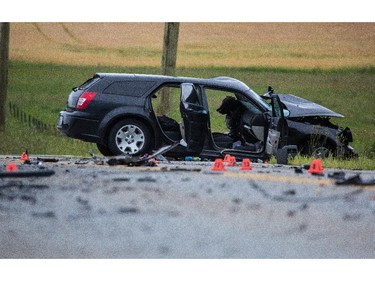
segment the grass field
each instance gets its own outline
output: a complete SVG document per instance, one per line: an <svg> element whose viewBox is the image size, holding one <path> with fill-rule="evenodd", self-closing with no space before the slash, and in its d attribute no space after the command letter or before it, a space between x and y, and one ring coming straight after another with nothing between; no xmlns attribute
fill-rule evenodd
<svg viewBox="0 0 375 281"><path fill-rule="evenodd" d="M181 76L210 77L222 75L231 76L243 81L260 94L266 92L268 85L272 85L277 92L292 93L321 104L344 115L344 119L333 119L334 123L352 128L355 140L353 145L361 155L361 159L345 165L354 169L375 169L375 112L374 108L375 40L375 23L349 23L327 24L322 23L286 24L269 23L265 24L227 23L181 23L179 49L176 74ZM84 23L12 23L11 28L10 63L8 101L16 104L26 112L52 125L56 123L58 112L64 109L67 97L72 87L77 86L96 72L160 73L163 23L90 24ZM19 154L27 147L31 153L88 155L88 151L98 152L94 145L48 133L42 133L23 125L8 114L6 133L1 134L0 154ZM336 162L332 161L327 165L338 166Z"/></svg>
<svg viewBox="0 0 375 281"><path fill-rule="evenodd" d="M325 69L348 68L352 67L359 68L374 66L375 62L375 23L181 23L179 37L177 67L271 67L276 68L280 67L304 69L320 68ZM159 67L161 60L164 27L164 23L13 23L11 27L11 42L10 55L11 59L38 62L52 62L70 65L120 66L127 67L141 66L146 67Z"/></svg>

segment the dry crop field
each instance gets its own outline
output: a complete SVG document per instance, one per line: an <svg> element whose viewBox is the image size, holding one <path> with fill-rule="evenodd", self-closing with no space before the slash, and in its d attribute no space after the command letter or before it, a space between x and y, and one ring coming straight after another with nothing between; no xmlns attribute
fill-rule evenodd
<svg viewBox="0 0 375 281"><path fill-rule="evenodd" d="M325 69L363 67L371 67L375 65L375 23L181 23L178 50L177 67L208 67L212 66L243 67L273 67L280 68ZM11 38L10 59L37 62L50 62L74 65L118 66L129 67L140 66L159 67L162 50L164 27L164 23L11 23Z"/></svg>

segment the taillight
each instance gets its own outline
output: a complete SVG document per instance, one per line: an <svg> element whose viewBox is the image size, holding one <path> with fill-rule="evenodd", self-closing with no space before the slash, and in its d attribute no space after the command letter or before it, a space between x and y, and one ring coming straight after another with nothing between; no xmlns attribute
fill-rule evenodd
<svg viewBox="0 0 375 281"><path fill-rule="evenodd" d="M84 92L79 98L77 103L76 108L81 110L85 110L89 104L96 95L96 92Z"/></svg>

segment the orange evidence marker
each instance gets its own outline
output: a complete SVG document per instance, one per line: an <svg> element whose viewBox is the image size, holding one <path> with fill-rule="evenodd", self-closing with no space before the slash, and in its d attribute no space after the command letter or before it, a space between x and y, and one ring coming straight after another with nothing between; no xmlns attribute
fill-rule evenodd
<svg viewBox="0 0 375 281"><path fill-rule="evenodd" d="M251 162L249 158L244 158L242 161L241 170L252 170Z"/></svg>
<svg viewBox="0 0 375 281"><path fill-rule="evenodd" d="M225 171L225 166L224 168L223 160L221 158L217 158L216 160L215 158L215 161L211 170L214 171Z"/></svg>
<svg viewBox="0 0 375 281"><path fill-rule="evenodd" d="M227 164L227 166L236 166L236 160L235 156L231 156L230 155L229 160Z"/></svg>
<svg viewBox="0 0 375 281"><path fill-rule="evenodd" d="M323 173L323 168L322 163L320 159L316 159L311 162L310 167L308 171L308 173L314 174L317 175L322 175Z"/></svg>
<svg viewBox="0 0 375 281"><path fill-rule="evenodd" d="M25 152L23 152L21 156L20 160L25 161L29 161L30 160L28 156L27 151Z"/></svg>
<svg viewBox="0 0 375 281"><path fill-rule="evenodd" d="M15 163L9 163L6 167L6 172L15 172L17 171L17 167Z"/></svg>
<svg viewBox="0 0 375 281"><path fill-rule="evenodd" d="M225 163L230 163L231 157L231 155L230 154L226 154L223 161Z"/></svg>

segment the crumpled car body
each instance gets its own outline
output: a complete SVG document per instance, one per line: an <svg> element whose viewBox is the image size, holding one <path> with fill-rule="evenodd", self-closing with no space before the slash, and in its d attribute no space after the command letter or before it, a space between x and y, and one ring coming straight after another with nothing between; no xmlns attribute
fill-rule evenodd
<svg viewBox="0 0 375 281"><path fill-rule="evenodd" d="M334 124L330 120L331 117L344 118L342 114L333 111L323 106L291 94L283 94L277 93L284 107L288 112L287 120L289 128L288 137L288 143L292 143L297 145L302 155L313 156L324 158L330 155L346 158L357 157L358 155L354 148L349 145L353 140L352 132L348 127L344 128ZM264 98L268 98L270 92L275 93L273 89L269 87L269 92L263 95Z"/></svg>

